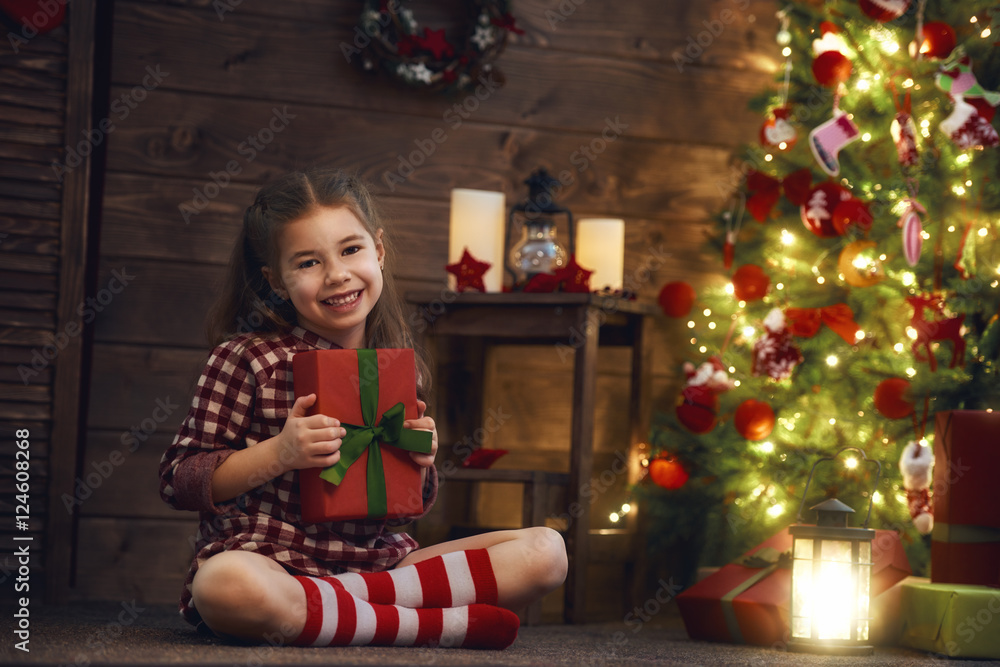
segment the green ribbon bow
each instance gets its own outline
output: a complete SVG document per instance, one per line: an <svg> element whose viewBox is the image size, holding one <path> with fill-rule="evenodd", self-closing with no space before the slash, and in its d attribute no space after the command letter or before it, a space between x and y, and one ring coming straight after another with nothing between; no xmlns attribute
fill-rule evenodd
<svg viewBox="0 0 1000 667"><path fill-rule="evenodd" d="M380 443L394 446L404 450L428 454L432 451L432 433L403 428L405 406L401 401L387 410L376 425L379 396L377 351L372 349L357 349L361 408L364 425L341 424L347 432L342 440L340 461L334 465L327 468L320 474L321 478L335 485L340 484L350 467L354 464L364 451L368 450L367 481L369 518L379 518L388 515L386 482L380 447Z"/></svg>

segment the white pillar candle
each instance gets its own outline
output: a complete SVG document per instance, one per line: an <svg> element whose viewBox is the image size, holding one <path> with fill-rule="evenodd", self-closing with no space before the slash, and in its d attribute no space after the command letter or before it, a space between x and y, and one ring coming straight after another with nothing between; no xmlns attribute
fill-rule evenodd
<svg viewBox="0 0 1000 667"><path fill-rule="evenodd" d="M483 277L486 292L502 292L504 272L504 237L506 224L505 193L467 189L453 189L451 195L451 209L449 235L449 265L459 262L465 249L477 260L492 264ZM455 277L449 274L450 286L455 287Z"/></svg>
<svg viewBox="0 0 1000 667"><path fill-rule="evenodd" d="M613 290L623 289L624 264L625 222L620 219L580 219L577 224L576 247L576 260L580 266L594 272L590 278L591 290L597 291L607 287Z"/></svg>

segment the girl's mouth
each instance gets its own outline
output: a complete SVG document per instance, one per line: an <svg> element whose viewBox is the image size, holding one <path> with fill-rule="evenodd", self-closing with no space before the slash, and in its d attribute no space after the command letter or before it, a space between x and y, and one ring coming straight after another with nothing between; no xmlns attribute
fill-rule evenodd
<svg viewBox="0 0 1000 667"><path fill-rule="evenodd" d="M322 301L323 304L335 310L341 311L344 310L348 310L358 303L362 291L360 290L341 296L331 297Z"/></svg>

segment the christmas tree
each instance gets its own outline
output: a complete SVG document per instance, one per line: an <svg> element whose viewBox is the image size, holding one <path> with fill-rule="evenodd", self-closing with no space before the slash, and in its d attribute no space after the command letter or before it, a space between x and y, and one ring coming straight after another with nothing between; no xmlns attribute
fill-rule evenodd
<svg viewBox="0 0 1000 667"><path fill-rule="evenodd" d="M1000 102L1000 8L992 2L931 0L837 0L780 6L777 48L786 60L772 88L751 103L763 120L759 138L736 155L741 166L731 202L720 212L712 251L726 280L694 292L686 283L665 284L659 298L666 314L688 333L690 345L683 353L687 380L677 405L665 408L653 428L648 478L635 490L649 521L649 547L661 554L683 542L700 546L676 574L690 581L694 563L721 565L792 523L805 501L804 521L813 522L808 507L836 495L858 511L852 525L862 525L871 506L870 527L901 530L915 573L926 573L930 519L926 484L900 475L902 451L928 458L935 411L1000 408L1000 382L996 366L1000 337L1000 165L993 111ZM822 457L833 457L816 467L807 498L802 499L812 466Z"/></svg>

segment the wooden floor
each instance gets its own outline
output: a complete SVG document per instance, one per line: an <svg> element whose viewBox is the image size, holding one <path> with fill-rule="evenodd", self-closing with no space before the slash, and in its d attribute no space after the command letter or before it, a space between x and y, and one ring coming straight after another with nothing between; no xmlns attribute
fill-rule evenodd
<svg viewBox="0 0 1000 667"><path fill-rule="evenodd" d="M12 613L2 608L0 664L105 665L275 665L300 664L349 665L678 665L885 665L890 666L927 665L941 661L932 655L896 648L878 648L873 656L865 658L813 656L757 647L689 641L674 607L669 607L641 627L618 622L586 625L551 625L522 628L514 645L504 651L479 651L456 649L362 647L352 648L311 648L232 645L200 635L180 619L174 606L150 606L114 602L31 608L29 654L14 649ZM961 665L1000 664L986 661L963 661Z"/></svg>

